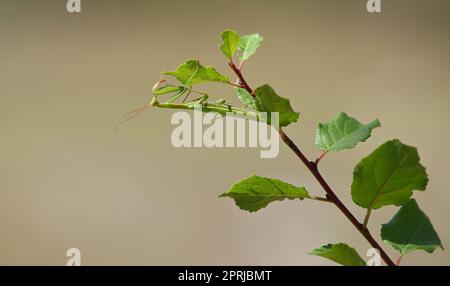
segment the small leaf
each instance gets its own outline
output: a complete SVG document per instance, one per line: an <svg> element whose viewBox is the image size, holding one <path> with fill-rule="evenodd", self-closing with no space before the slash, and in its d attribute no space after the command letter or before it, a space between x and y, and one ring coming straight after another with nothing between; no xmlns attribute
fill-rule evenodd
<svg viewBox="0 0 450 286"><path fill-rule="evenodd" d="M327 258L342 265L347 266L366 266L366 263L356 251L355 249L343 243L339 243L335 244L328 244L321 247L313 250L310 254L319 256Z"/></svg>
<svg viewBox="0 0 450 286"><path fill-rule="evenodd" d="M279 123L280 127L288 126L290 124L297 121L299 117L299 112L294 112L292 108L288 99L282 97L275 93L271 86L266 84L257 88L253 93L256 97L256 107L257 111L262 112L267 112L267 123L270 124L270 112L279 112Z"/></svg>
<svg viewBox="0 0 450 286"><path fill-rule="evenodd" d="M420 159L416 148L402 144L399 140L392 140L385 143L379 147L368 156L358 163L353 172L352 194L352 198L355 203L364 208L371 209L377 209L383 206L390 205L401 205L407 202L414 190L424 191L428 181L426 170L420 163Z"/></svg>
<svg viewBox="0 0 450 286"><path fill-rule="evenodd" d="M202 66L198 60L192 59L184 62L184 63L177 67L176 71L172 71L164 72L162 74L174 76L178 80L185 85L191 85L200 83L205 82L228 82L228 78L222 75L218 72L211 66Z"/></svg>
<svg viewBox="0 0 450 286"><path fill-rule="evenodd" d="M238 96L242 103L253 108L254 109L256 109L255 104L255 100L247 90L242 88L236 88L236 93L237 91Z"/></svg>
<svg viewBox="0 0 450 286"><path fill-rule="evenodd" d="M221 33L221 35L223 42L220 46L220 48L227 58L231 60L237 49L240 41L240 36L234 31L230 30L226 30Z"/></svg>
<svg viewBox="0 0 450 286"><path fill-rule="evenodd" d="M257 49L260 45L263 40L263 37L258 34L251 34L249 35L241 36L239 44L239 50L242 52L238 55L241 60L241 61L245 61L249 59L255 53Z"/></svg>
<svg viewBox="0 0 450 286"><path fill-rule="evenodd" d="M330 121L324 124L320 123L317 130L316 135L315 143L318 148L324 151L337 151L345 149L350 149L355 147L357 143L366 141L368 137L370 137L372 130L377 127L381 126L379 120L377 119L366 125L363 124L343 112L341 112Z"/></svg>
<svg viewBox="0 0 450 286"><path fill-rule="evenodd" d="M418 206L416 200L412 199L405 203L391 220L386 224L382 224L381 234L382 240L386 243L394 247L398 251L403 254L416 250L424 250L429 253L431 253L438 247L443 248L442 244L429 219Z"/></svg>
<svg viewBox="0 0 450 286"><path fill-rule="evenodd" d="M219 197L230 197L234 199L236 204L240 209L252 212L259 210L265 207L270 203L274 201L281 201L285 199L303 199L309 197L308 193L304 187L297 187L277 179L262 177L255 175L242 180L235 184L225 193Z"/></svg>

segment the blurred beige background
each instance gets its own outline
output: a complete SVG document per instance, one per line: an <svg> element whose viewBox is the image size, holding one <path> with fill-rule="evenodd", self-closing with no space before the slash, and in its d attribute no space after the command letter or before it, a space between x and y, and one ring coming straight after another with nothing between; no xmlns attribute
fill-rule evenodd
<svg viewBox="0 0 450 286"><path fill-rule="evenodd" d="M252 87L268 82L282 95L290 98L295 109L302 112L301 123L287 127L287 132L311 158L318 154L313 142L316 124L344 111L364 122L379 118L384 126L376 130L370 140L353 150L330 154L321 164L323 172L342 198L359 217L363 218L364 210L351 204L350 190L353 166L374 148L388 139L399 138L405 143L417 146L431 179L427 191L415 194L421 207L431 219L445 247L450 248L450 182L449 178L450 70L450 1L423 1L399 0L382 1L383 13L370 15L365 9L366 0L330 1L112 1L82 0L82 14L68 14L65 9L65 0L32 1L0 0L0 135L0 265L65 265L67 248L80 248L84 265L235 265L334 265L325 260L305 253L328 242L344 242L355 246L362 256L369 246L345 218L332 206L309 201L278 202L257 213L249 214L236 208L232 200L216 198L235 181L253 174L277 177L308 188L313 194L322 195L321 189L287 147L281 145L278 159L259 159L258 149L174 149L170 142L172 111L151 109L116 133L112 128L126 112L150 101L152 87L162 69L172 69L187 58L198 58L230 76L225 60L218 48L219 34L224 28L233 28L243 34L257 32L264 36L263 46L244 68ZM450 252L438 250L432 255L419 251L404 258L404 265L450 265ZM379 238L379 226L390 219L397 208L387 207L374 213L370 225L374 236ZM229 88L213 84L202 87L221 96L232 95ZM391 256L396 253L386 246Z"/></svg>

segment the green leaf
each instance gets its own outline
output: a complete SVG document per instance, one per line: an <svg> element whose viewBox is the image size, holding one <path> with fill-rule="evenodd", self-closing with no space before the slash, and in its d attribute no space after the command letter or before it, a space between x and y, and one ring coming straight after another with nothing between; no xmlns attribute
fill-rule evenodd
<svg viewBox="0 0 450 286"><path fill-rule="evenodd" d="M428 180L425 167L420 164L420 159L416 148L405 145L398 140L392 140L385 143L379 147L368 156L358 163L354 170L352 188L352 197L354 202L363 208L372 209L377 209L386 205L401 205L407 202L415 189L421 191L425 190Z"/></svg>
<svg viewBox="0 0 450 286"><path fill-rule="evenodd" d="M319 123L318 130L317 128L315 143L318 148L324 151L337 151L345 149L350 149L355 147L357 143L366 141L370 136L373 129L381 126L379 120L377 119L366 125L363 124L343 112L341 112L335 116L332 120L326 123Z"/></svg>
<svg viewBox="0 0 450 286"><path fill-rule="evenodd" d="M382 240L393 247L402 254L404 254L416 250L424 250L429 253L431 253L438 247L443 248L442 244L429 219L418 206L416 200L412 199L405 203L391 220L386 224L382 224L381 234Z"/></svg>
<svg viewBox="0 0 450 286"><path fill-rule="evenodd" d="M163 72L162 74L174 76L178 80L185 85L191 85L200 83L205 82L227 82L229 81L227 77L222 75L218 72L211 66L202 66L198 60L192 59L186 61L182 64L174 71Z"/></svg>
<svg viewBox="0 0 450 286"><path fill-rule="evenodd" d="M247 90L242 88L236 88L236 93L237 91L238 96L242 103L253 108L254 109L256 109L255 104L255 100Z"/></svg>
<svg viewBox="0 0 450 286"><path fill-rule="evenodd" d="M262 177L255 175L242 180L235 184L225 193L219 197L229 197L234 199L236 204L240 209L249 211L250 212L254 212L263 208L273 201L281 201L285 199L295 199L297 198L302 200L309 197L308 193L304 187L297 187L277 179Z"/></svg>
<svg viewBox="0 0 450 286"><path fill-rule="evenodd" d="M335 244L328 244L321 247L313 250L310 254L319 256L327 258L342 265L347 266L366 266L366 263L356 251L355 249L343 243L339 243Z"/></svg>
<svg viewBox="0 0 450 286"><path fill-rule="evenodd" d="M249 35L241 36L239 44L239 50L242 52L238 55L241 61L245 61L249 59L255 53L257 49L260 45L263 40L263 37L258 34L251 34Z"/></svg>
<svg viewBox="0 0 450 286"><path fill-rule="evenodd" d="M297 121L299 117L299 112L294 112L292 108L288 99L282 97L275 93L271 86L266 84L257 88L253 93L256 97L256 107L257 111L262 112L267 112L267 122L269 125L271 121L270 112L279 112L279 123L280 127L288 126L290 124Z"/></svg>
<svg viewBox="0 0 450 286"><path fill-rule="evenodd" d="M223 42L220 46L220 48L227 58L231 60L237 49L240 41L240 36L234 31L230 30L226 30L221 33L221 35Z"/></svg>

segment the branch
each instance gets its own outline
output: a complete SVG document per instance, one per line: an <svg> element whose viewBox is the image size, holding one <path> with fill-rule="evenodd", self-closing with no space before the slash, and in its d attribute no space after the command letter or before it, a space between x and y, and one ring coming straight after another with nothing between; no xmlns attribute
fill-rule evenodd
<svg viewBox="0 0 450 286"><path fill-rule="evenodd" d="M373 237L370 233L368 229L364 227L357 219L347 208L337 196L325 180L319 171L316 163L309 160L301 151L298 147L284 132L280 127L279 132L280 136L284 142L297 156L312 174L326 192L326 199L332 202L347 218L363 236L369 243L373 247L379 250L382 258L388 266L393 266L397 265L392 260ZM253 91L248 84L242 74L239 68L236 67L234 63L230 60L229 65L239 79L241 85L255 98Z"/></svg>
<svg viewBox="0 0 450 286"><path fill-rule="evenodd" d="M239 68L237 68L233 62L234 61L229 61L229 65L230 67L235 73L238 76L240 83L242 86L244 88L251 94L254 99L256 97L251 93L253 92L252 90L244 78Z"/></svg>
<svg viewBox="0 0 450 286"><path fill-rule="evenodd" d="M292 150L308 169L313 175L325 191L327 194L327 198L333 202L338 208L366 239L370 244L373 247L379 250L382 258L388 266L395 266L394 262L391 259L372 236L367 228L363 228L363 226L356 218L346 207L340 200L322 176L318 170L317 166L314 162L310 162L303 154L300 150L290 138L280 129L280 135L282 139L288 146Z"/></svg>

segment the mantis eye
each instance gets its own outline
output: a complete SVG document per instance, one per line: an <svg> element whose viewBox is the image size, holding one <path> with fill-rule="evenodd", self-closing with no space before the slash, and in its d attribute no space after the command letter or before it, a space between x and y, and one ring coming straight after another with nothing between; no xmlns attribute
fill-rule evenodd
<svg viewBox="0 0 450 286"><path fill-rule="evenodd" d="M158 90L166 86L167 86L167 80L163 79L161 79L155 83L152 89L153 94L154 93ZM163 84L164 84L164 86L160 86Z"/></svg>

